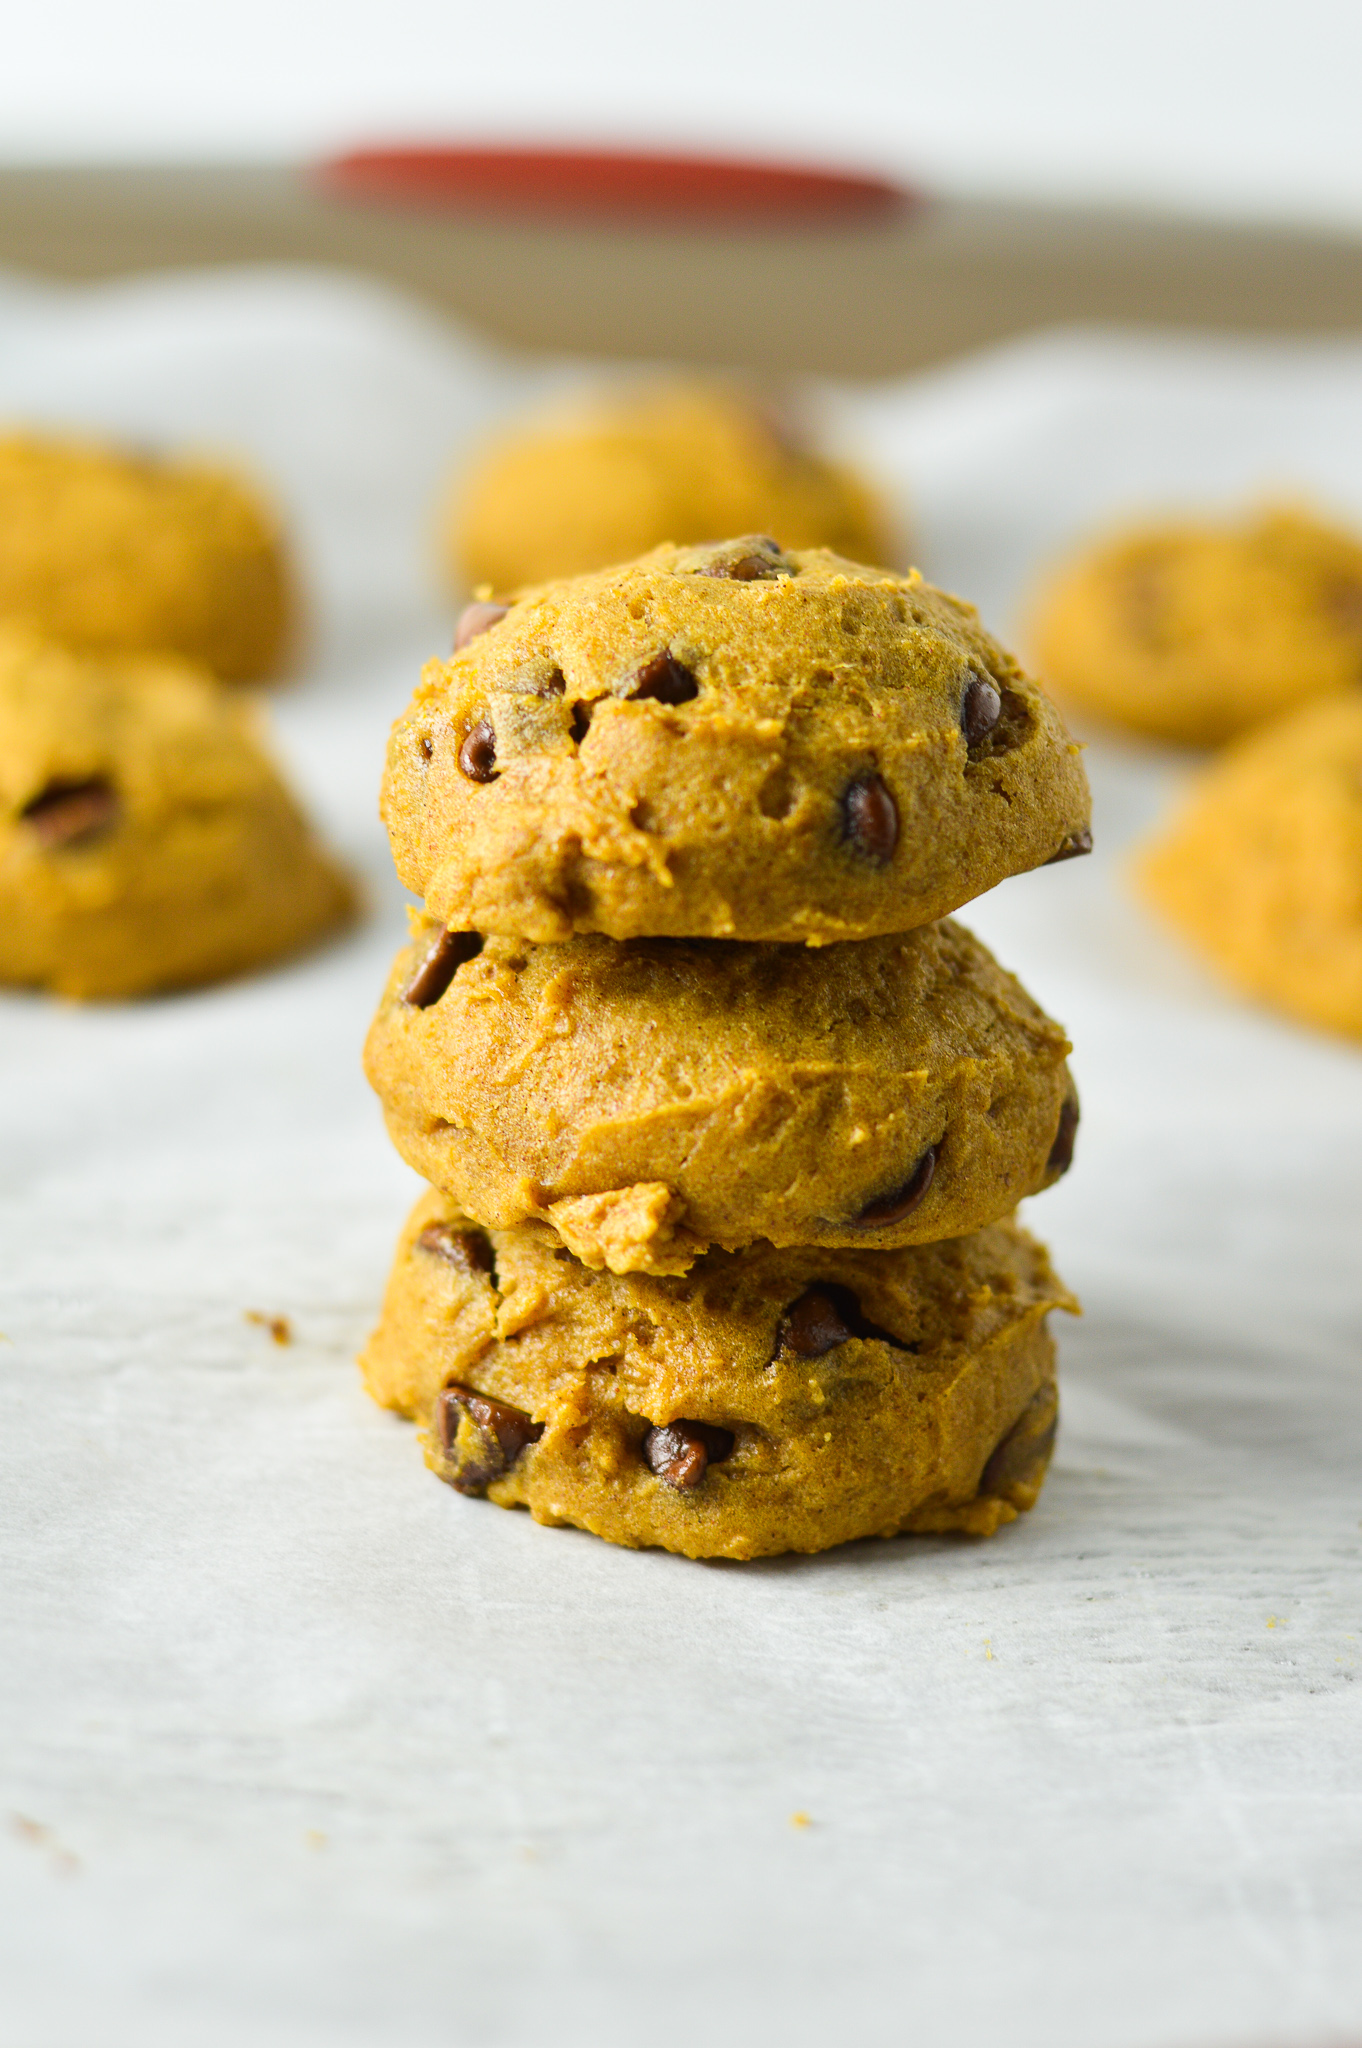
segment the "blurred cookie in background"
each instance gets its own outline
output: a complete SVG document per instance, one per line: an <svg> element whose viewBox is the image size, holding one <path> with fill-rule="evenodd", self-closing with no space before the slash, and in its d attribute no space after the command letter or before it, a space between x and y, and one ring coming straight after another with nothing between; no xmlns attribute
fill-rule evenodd
<svg viewBox="0 0 1362 2048"><path fill-rule="evenodd" d="M278 518L252 487L225 471L80 441L16 432L0 437L0 619L19 620L80 652L173 653L202 663L225 681L257 681L275 673L284 658L297 612Z"/></svg>
<svg viewBox="0 0 1362 2048"><path fill-rule="evenodd" d="M1362 1038L1362 691L1307 707L1240 740L1197 778L1180 811L1139 857L1135 881L1142 896L1245 992L1305 1022Z"/></svg>
<svg viewBox="0 0 1362 2048"><path fill-rule="evenodd" d="M305 948L353 918L356 901L352 884L318 841L264 750L252 706L221 690L206 672L166 657L80 657L21 628L0 626L0 982L44 987L61 996L84 999L127 997L224 979Z"/></svg>
<svg viewBox="0 0 1362 2048"><path fill-rule="evenodd" d="M897 553L883 508L872 489L854 471L819 454L782 418L736 387L687 381L611 392L499 438L457 484L445 521L444 552L456 585L502 591L621 563L668 541L682 546L736 533L764 532L786 548L828 547L856 561L883 565Z"/></svg>
<svg viewBox="0 0 1362 2048"><path fill-rule="evenodd" d="M1362 541L1298 508L1268 506L1224 523L1170 522L1127 531L1080 552L1056 570L1034 609L1030 638L1032 659L1058 698L1115 724L1161 740L1213 746L1303 703L1362 682Z"/></svg>

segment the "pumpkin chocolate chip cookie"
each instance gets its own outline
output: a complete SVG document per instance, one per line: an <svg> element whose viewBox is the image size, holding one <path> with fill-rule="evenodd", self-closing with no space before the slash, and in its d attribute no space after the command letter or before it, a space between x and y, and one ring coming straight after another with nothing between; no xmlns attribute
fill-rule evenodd
<svg viewBox="0 0 1362 2048"><path fill-rule="evenodd" d="M1196 780L1174 817L1143 851L1136 869L1137 884L1145 898L1239 987L1274 1007L1318 1026L1362 1038L1362 692L1310 705L1237 741Z"/></svg>
<svg viewBox="0 0 1362 2048"><path fill-rule="evenodd" d="M737 389L697 383L667 384L606 395L494 442L460 487L449 513L447 550L456 579L503 590L586 572L637 556L662 543L694 544L716 534L761 530L794 547L828 546L857 560L887 561L893 552L884 517L870 490L852 471L815 453L791 428Z"/></svg>
<svg viewBox="0 0 1362 2048"><path fill-rule="evenodd" d="M764 536L693 548L664 547L635 563L528 592L506 607L483 604L463 623L453 659L431 664L391 737L382 804L400 877L446 926L555 943L580 932L822 944L926 925L1010 875L1088 849L1090 800L1079 754L1046 695L981 628L973 609L920 579L866 568L823 551L784 551Z"/></svg>
<svg viewBox="0 0 1362 2048"><path fill-rule="evenodd" d="M422 1423L428 1463L455 1488L633 1547L658 1546L690 1556L739 1558L824 1548L862 1536L945 1530L988 1535L1036 1502L1049 1460L1057 1411L1048 1312L1075 1306L1037 1243L1009 1222L942 1244L875 1252L811 1248L707 1254L684 1279L592 1273L539 1224L483 1233L439 1194L419 1202L402 1236L380 1323L362 1363L374 1399Z"/></svg>
<svg viewBox="0 0 1362 2048"><path fill-rule="evenodd" d="M279 529L274 515L248 487L225 472L205 466L172 462L92 444L26 435L0 438L0 617L18 620L76 649L95 652L169 652L200 661L224 680L257 680L276 669L288 637L294 607Z"/></svg>
<svg viewBox="0 0 1362 2048"><path fill-rule="evenodd" d="M967 930L948 921L899 934L820 948L659 939L619 943L591 934L553 945L451 932L417 914L411 946L399 956L369 1036L365 1063L401 1155L481 1224L503 1228L544 1218L589 1267L683 1273L710 1244L894 1246L962 1235L999 1219L1067 1166L1073 1142L1065 1036Z"/></svg>
<svg viewBox="0 0 1362 2048"><path fill-rule="evenodd" d="M124 997L220 979L299 950L349 919L355 906L351 885L321 847L262 749L250 707L223 692L207 675L169 658L81 658L12 626L0 629L0 982L37 985L74 998Z"/></svg>
<svg viewBox="0 0 1362 2048"><path fill-rule="evenodd" d="M1294 509L1268 509L1224 525L1168 523L1114 538L1060 568L1038 605L1032 635L1039 667L1062 700L1136 731L1178 742L1211 746L1315 697L1332 694L1362 682L1362 542Z"/></svg>

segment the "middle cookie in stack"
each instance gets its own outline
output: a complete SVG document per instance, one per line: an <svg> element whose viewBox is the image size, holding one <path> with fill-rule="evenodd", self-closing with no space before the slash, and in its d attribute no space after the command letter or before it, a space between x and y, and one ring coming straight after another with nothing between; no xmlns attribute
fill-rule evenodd
<svg viewBox="0 0 1362 2048"><path fill-rule="evenodd" d="M751 538L711 549L661 550L638 563L474 610L452 663L432 665L392 740L384 806L402 878L427 898L371 1031L366 1062L400 1152L437 1187L410 1224L364 1369L375 1397L427 1423L429 1460L454 1485L623 1542L741 1557L911 1527L990 1530L1036 1498L1054 1431L1053 1350L1043 1320L1069 1299L1009 1212L1067 1168L1077 1116L1062 1033L947 911L1007 874L1087 848L1087 794L1080 763L1049 702L960 605L921 582Z"/></svg>

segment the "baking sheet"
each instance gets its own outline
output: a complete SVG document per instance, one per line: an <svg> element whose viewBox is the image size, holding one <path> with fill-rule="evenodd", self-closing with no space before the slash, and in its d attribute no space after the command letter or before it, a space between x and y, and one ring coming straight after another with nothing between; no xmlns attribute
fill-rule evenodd
<svg viewBox="0 0 1362 2048"><path fill-rule="evenodd" d="M1030 1209L1088 1314L1061 1334L1065 1427L1038 1510L988 1544L912 1539L737 1567L625 1552L457 1497L424 1472L411 1429L367 1403L353 1369L415 1181L388 1147L357 1056L403 917L374 804L385 727L451 620L427 567L428 511L448 459L504 407L577 371L501 360L368 287L321 274L260 271L58 293L0 284L0 413L246 451L287 502L316 600L308 672L273 705L280 750L327 830L365 877L373 911L360 932L316 958L218 991L117 1009L0 998L2 1604L0 1608L0 2037L26 2048L479 2043L1010 2041L1026 2048L1335 2043L1362 2032L1362 1795L1359 1791L1362 1054L1238 1005L1146 921L1121 891L1122 851L1185 770L1153 750L1094 744L1095 857L1005 884L965 916L1071 1031L1085 1112L1075 1172ZM1290 485L1362 518L1362 349L1193 345L1098 335L1052 335L893 390L823 392L827 414L911 496L919 559L1010 633L1035 562L1072 532L1127 506ZM288 1315L297 1341L281 1349L245 1311Z"/></svg>

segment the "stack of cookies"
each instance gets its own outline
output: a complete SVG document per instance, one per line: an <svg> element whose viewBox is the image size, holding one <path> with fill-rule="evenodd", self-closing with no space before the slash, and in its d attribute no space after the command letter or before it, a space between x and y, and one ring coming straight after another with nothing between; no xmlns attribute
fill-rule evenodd
<svg viewBox="0 0 1362 2048"><path fill-rule="evenodd" d="M909 1530L989 1533L1037 1499L1054 1437L1056 1402L1048 1311L1073 1303L1012 1211L1068 1168L1078 1119L1063 1033L949 912L1009 875L1088 850L1088 792L1079 756L1051 704L962 604L921 581L750 536L720 545L660 548L637 562L469 608L451 661L431 663L391 738L383 805L400 877L425 903L372 1026L366 1063L399 1151L433 1186L409 1219L364 1371L374 1398L423 1424L428 1463L455 1488L626 1544L736 1559Z"/></svg>

